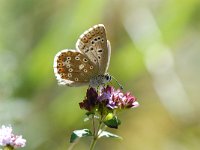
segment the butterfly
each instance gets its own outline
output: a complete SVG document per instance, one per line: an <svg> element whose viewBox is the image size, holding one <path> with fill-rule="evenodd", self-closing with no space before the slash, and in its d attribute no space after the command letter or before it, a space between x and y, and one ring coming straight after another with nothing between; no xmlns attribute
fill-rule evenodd
<svg viewBox="0 0 200 150"><path fill-rule="evenodd" d="M91 87L97 87L105 84L111 81L111 77L107 72L109 66L111 53L111 46L109 41L107 40L105 28L103 24L99 24L90 28L83 33L79 38L76 43L76 49L66 49L62 50L55 55L54 60L54 72L59 84L63 85L74 86L88 85Z"/></svg>

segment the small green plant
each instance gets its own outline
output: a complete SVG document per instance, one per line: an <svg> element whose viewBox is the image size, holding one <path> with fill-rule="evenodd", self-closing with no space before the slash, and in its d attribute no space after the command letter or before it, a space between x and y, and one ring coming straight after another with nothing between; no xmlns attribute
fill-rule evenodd
<svg viewBox="0 0 200 150"><path fill-rule="evenodd" d="M75 142L77 139L85 137L92 137L92 141L90 146L90 150L93 150L98 139L102 138L100 137L115 138L122 139L121 137L115 134L106 131L106 128L111 128L118 129L118 127L121 123L121 122L118 118L117 113L125 109L134 108L140 105L139 104L136 100L136 98L129 93L130 92L123 94L119 89L117 90L110 86L106 86L108 87L103 87L102 89L98 90L94 88L90 88L87 90L85 99L81 102L79 104L81 109L87 110L86 115L87 116L84 121L91 121L92 126L91 129L85 129L77 130L73 131L71 135L70 142L71 143Z"/></svg>

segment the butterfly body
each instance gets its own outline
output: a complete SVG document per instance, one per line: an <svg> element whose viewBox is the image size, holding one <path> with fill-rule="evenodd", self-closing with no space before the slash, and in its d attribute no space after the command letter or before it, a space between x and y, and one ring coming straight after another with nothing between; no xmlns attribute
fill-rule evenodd
<svg viewBox="0 0 200 150"><path fill-rule="evenodd" d="M105 85L106 83L110 82L112 78L111 77L109 74L104 74L106 75L98 75L91 78L89 84L91 87L97 87L101 85Z"/></svg>
<svg viewBox="0 0 200 150"><path fill-rule="evenodd" d="M74 86L88 85L92 87L96 87L105 84L111 80L111 78L107 73L108 66L109 66L111 50L110 46L110 42L108 41L106 37L106 33L104 25L100 24L98 24L89 29L82 34L79 38L76 44L76 50L68 49L63 50L57 53L54 59L54 72L59 84L63 85Z"/></svg>

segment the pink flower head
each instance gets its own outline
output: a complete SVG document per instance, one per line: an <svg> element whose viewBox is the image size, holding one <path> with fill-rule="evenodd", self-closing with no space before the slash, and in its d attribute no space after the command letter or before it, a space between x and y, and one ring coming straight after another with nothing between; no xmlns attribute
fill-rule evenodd
<svg viewBox="0 0 200 150"><path fill-rule="evenodd" d="M12 140L12 128L11 127L7 127L3 125L2 126L0 129L0 144L1 146L5 146L10 144Z"/></svg>
<svg viewBox="0 0 200 150"><path fill-rule="evenodd" d="M26 142L26 140L22 138L22 135L18 136L17 135L13 137L13 142L12 146L15 148L17 148L24 147Z"/></svg>
<svg viewBox="0 0 200 150"><path fill-rule="evenodd" d="M100 101L105 101L107 102L106 107L107 107L111 109L120 109L133 108L139 106L139 104L136 100L136 97L132 96L130 93L130 92L125 93L125 94L120 91L119 89L117 90L116 90L112 87L108 86L105 88L103 88L101 95L99 98Z"/></svg>
<svg viewBox="0 0 200 150"><path fill-rule="evenodd" d="M24 147L26 142L26 140L21 137L23 136L14 135L12 132L12 127L7 127L3 125L2 126L0 129L0 145L3 146L10 146L16 149L17 148Z"/></svg>
<svg viewBox="0 0 200 150"><path fill-rule="evenodd" d="M105 87L107 88L103 88L99 95L97 92L94 88L90 88L87 90L86 97L83 101L79 103L80 108L83 109L88 110L86 111L92 112L96 109L95 108L102 113L105 109L106 108L110 110L118 109L122 109L133 108L139 106L139 104L136 100L136 97L133 96L128 92L124 94L123 92L118 89L119 90L115 90L113 87L109 86Z"/></svg>

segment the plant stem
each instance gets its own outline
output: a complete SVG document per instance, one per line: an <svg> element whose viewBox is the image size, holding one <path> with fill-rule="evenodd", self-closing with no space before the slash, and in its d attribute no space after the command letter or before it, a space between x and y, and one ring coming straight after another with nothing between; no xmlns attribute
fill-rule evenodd
<svg viewBox="0 0 200 150"><path fill-rule="evenodd" d="M98 138L96 137L94 137L90 147L90 150L93 150L96 144Z"/></svg>
<svg viewBox="0 0 200 150"><path fill-rule="evenodd" d="M101 125L100 121L96 132L95 130L93 133L93 138L90 148L90 150L93 150L96 144L98 137L98 133Z"/></svg>
<svg viewBox="0 0 200 150"><path fill-rule="evenodd" d="M104 117L102 115L101 118L99 122L99 124L96 131L93 132L93 138L90 148L90 150L93 150L97 142L99 134L99 132L102 126ZM94 125L94 124L93 123L93 125ZM95 130L95 127L94 128Z"/></svg>
<svg viewBox="0 0 200 150"><path fill-rule="evenodd" d="M95 124L95 115L92 115L92 120L93 132L94 136L96 134L95 131L96 133Z"/></svg>
<svg viewBox="0 0 200 150"><path fill-rule="evenodd" d="M98 138L98 134L102 123L101 122L100 120L96 133L95 131L94 133L96 134L93 134L93 138L90 148L90 150L93 150L97 142Z"/></svg>

